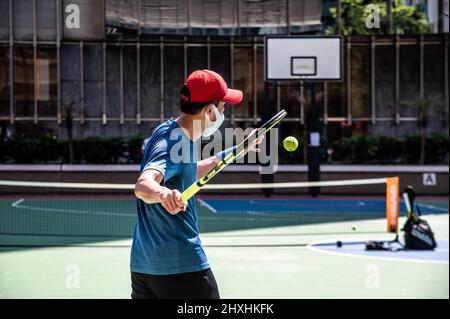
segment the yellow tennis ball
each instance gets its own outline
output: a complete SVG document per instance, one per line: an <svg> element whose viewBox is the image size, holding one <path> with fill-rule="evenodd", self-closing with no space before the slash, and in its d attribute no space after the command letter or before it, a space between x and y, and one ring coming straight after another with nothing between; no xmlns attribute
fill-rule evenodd
<svg viewBox="0 0 450 319"><path fill-rule="evenodd" d="M283 142L283 146L287 151L291 152L295 151L298 147L298 141L295 137L291 136L289 136L285 138Z"/></svg>
<svg viewBox="0 0 450 319"><path fill-rule="evenodd" d="M352 226L352 230L355 231L356 231L357 227L356 224L353 224Z"/></svg>

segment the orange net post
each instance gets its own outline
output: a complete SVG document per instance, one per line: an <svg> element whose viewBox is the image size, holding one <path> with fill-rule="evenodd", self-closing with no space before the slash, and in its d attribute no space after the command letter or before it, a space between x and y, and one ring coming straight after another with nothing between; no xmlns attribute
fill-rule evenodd
<svg viewBox="0 0 450 319"><path fill-rule="evenodd" d="M387 225L387 231L393 233L397 233L398 231L399 204L399 177L391 177L387 179L386 188L386 203Z"/></svg>

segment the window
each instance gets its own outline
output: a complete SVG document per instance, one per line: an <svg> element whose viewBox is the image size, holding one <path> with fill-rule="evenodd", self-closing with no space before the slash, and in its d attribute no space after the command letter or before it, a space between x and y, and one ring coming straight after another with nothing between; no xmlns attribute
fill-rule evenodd
<svg viewBox="0 0 450 319"><path fill-rule="evenodd" d="M142 46L140 49L140 72L141 118L160 118L160 101L161 97L160 90L161 77L160 66L160 48L153 46Z"/></svg>
<svg viewBox="0 0 450 319"><path fill-rule="evenodd" d="M180 111L179 105L180 95L180 90L184 82L184 58L183 60L184 48L181 46L166 46L164 49L164 117L167 118L174 117L178 115ZM156 110L159 106L159 102L156 107Z"/></svg>
<svg viewBox="0 0 450 319"><path fill-rule="evenodd" d="M44 47L38 47L36 65L36 96L38 104L38 116L51 116L55 117L57 114L57 71L56 48Z"/></svg>
<svg viewBox="0 0 450 319"><path fill-rule="evenodd" d="M16 116L22 117L26 116L30 117L34 115L34 74L33 51L33 46L16 46L14 50L15 55L14 58L14 69L15 73L14 80L14 87L16 110Z"/></svg>
<svg viewBox="0 0 450 319"><path fill-rule="evenodd" d="M136 117L137 109L137 86L136 67L137 69L136 47L124 46L123 49L123 80L124 90L123 94L124 102L124 116L128 118Z"/></svg>
<svg viewBox="0 0 450 319"><path fill-rule="evenodd" d="M10 22L9 19L9 1L0 1L0 39L4 40L9 39L9 26Z"/></svg>
<svg viewBox="0 0 450 319"><path fill-rule="evenodd" d="M253 49L250 47L235 47L234 52L234 87L239 89L243 91L243 101L239 105L233 106L234 116L238 118L247 117L251 118L253 114Z"/></svg>
<svg viewBox="0 0 450 319"><path fill-rule="evenodd" d="M57 23L56 6L56 0L37 0L36 3L36 16L37 38L40 40L56 40L56 32L57 28L56 23Z"/></svg>
<svg viewBox="0 0 450 319"><path fill-rule="evenodd" d="M353 117L370 117L371 113L371 74L370 55L371 57L370 47L358 47L354 46L351 50L351 82L352 108L351 112Z"/></svg>
<svg viewBox="0 0 450 319"><path fill-rule="evenodd" d="M9 52L9 46L2 46L0 49L0 116L8 116L10 112L10 91L9 70L9 65L10 61Z"/></svg>
<svg viewBox="0 0 450 319"><path fill-rule="evenodd" d="M13 33L14 39L19 40L33 40L33 2L28 0L16 0L12 1L13 5Z"/></svg>
<svg viewBox="0 0 450 319"><path fill-rule="evenodd" d="M79 45L73 45L65 44L61 46L61 63L60 67L61 71L61 105L63 116L65 116L68 110L69 106L71 106L71 115L79 118L81 109L80 102L81 95L80 70L80 63L81 59L80 54L80 49Z"/></svg>

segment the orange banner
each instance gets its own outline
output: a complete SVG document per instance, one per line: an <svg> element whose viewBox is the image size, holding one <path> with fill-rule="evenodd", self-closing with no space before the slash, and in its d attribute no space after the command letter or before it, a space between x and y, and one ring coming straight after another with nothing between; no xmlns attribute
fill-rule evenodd
<svg viewBox="0 0 450 319"><path fill-rule="evenodd" d="M386 203L387 225L387 232L397 233L398 231L399 204L399 177L392 177L387 179L386 188L387 186L386 193Z"/></svg>

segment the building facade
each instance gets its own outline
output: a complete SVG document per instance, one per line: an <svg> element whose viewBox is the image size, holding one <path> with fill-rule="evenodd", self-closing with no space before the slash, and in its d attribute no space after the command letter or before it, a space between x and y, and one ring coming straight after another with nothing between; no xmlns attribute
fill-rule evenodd
<svg viewBox="0 0 450 319"><path fill-rule="evenodd" d="M36 135L48 132L62 138L67 138L66 120L73 117L74 137L94 136L121 136L139 133L143 134L162 121L178 114L179 91L187 75L194 70L205 68L221 73L229 84L244 91L244 99L241 104L227 109L226 119L230 125L255 126L261 121L264 102L264 35L294 35L323 33L323 1L286 0L278 1L135 0L76 1L54 0L0 0L0 125L3 135ZM324 137L331 141L343 136L377 134L400 136L417 132L418 106L420 99L428 99L430 103L428 132L448 132L448 33L407 36L343 37L343 81L334 83L318 83L316 93ZM267 95L272 112L284 107L289 113L285 126L287 133L304 132L309 103L306 83L296 82L270 83ZM77 10L69 6L75 3L78 7L81 20L76 19Z"/></svg>

